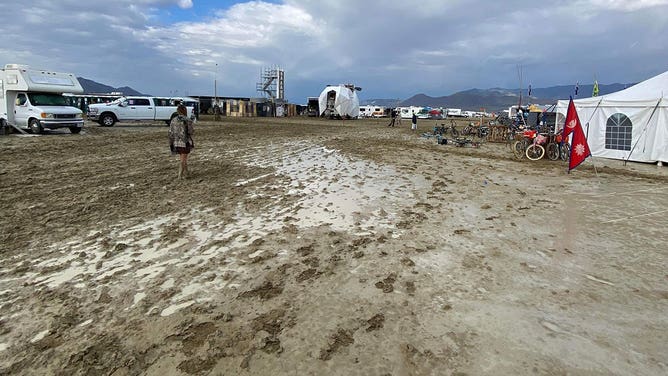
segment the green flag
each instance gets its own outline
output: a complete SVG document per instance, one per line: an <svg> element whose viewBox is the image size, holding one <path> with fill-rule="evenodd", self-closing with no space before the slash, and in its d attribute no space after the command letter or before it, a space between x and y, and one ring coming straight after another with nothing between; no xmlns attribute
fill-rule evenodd
<svg viewBox="0 0 668 376"><path fill-rule="evenodd" d="M597 81L595 80L594 84L593 89L592 97L594 97L598 96L599 92L599 89Z"/></svg>

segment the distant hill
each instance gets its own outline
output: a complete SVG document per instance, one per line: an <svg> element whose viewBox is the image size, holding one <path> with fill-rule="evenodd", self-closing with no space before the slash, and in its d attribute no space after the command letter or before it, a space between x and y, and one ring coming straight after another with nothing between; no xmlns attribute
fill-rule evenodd
<svg viewBox="0 0 668 376"><path fill-rule="evenodd" d="M423 94L418 94L400 102L398 106L421 106L453 108L476 111L483 107L488 112L496 112L518 104L520 89L513 89L494 88L490 89L472 89L455 93L449 96L433 97ZM574 94L574 85L567 85L532 89L531 97L527 97L527 89L522 90L522 104L549 104L554 103L559 99L567 99ZM599 85L599 95L610 94L635 84L620 84L616 83L608 85ZM578 92L580 98L591 97L593 85L580 85Z"/></svg>
<svg viewBox="0 0 668 376"><path fill-rule="evenodd" d="M77 77L86 94L101 94L106 93L119 92L125 95L143 95L143 94L131 88L126 86L124 87L116 88L83 78L84 77Z"/></svg>

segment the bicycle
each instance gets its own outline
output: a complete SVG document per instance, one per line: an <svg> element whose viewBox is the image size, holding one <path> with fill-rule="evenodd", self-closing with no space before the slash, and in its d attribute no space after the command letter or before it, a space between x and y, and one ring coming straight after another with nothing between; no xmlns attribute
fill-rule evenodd
<svg viewBox="0 0 668 376"><path fill-rule="evenodd" d="M446 135L449 131L453 138L455 138L459 137L460 133L459 132L456 128L454 124L454 121L451 121L450 126L446 128L444 124L442 122L440 127L435 127L434 129L436 132L437 128L439 132L442 132L441 135Z"/></svg>
<svg viewBox="0 0 668 376"><path fill-rule="evenodd" d="M548 142L546 146L546 154L548 159L554 161L560 159L560 145L562 141L561 131L557 133L548 136Z"/></svg>
<svg viewBox="0 0 668 376"><path fill-rule="evenodd" d="M550 139L546 147L546 152L548 159L555 161L556 160L561 159L565 161L569 160L570 152L570 145L562 136L562 129L559 132L549 137Z"/></svg>
<svg viewBox="0 0 668 376"><path fill-rule="evenodd" d="M516 158L520 160L524 158L526 149L529 145L530 140L533 136L534 131L526 130L523 131L521 139L517 139L520 128L516 126L511 126L508 130L508 141L510 145L510 148Z"/></svg>
<svg viewBox="0 0 668 376"><path fill-rule="evenodd" d="M545 149L542 145L546 143L548 139L547 137L541 134L537 133L537 131L533 131L533 142L526 148L525 153L526 157L531 160L538 160L544 157L545 153L546 153Z"/></svg>
<svg viewBox="0 0 668 376"><path fill-rule="evenodd" d="M465 126L461 132L461 133L463 136L472 135L476 133L473 123L470 123L466 126Z"/></svg>
<svg viewBox="0 0 668 376"><path fill-rule="evenodd" d="M559 144L560 153L560 157L563 161L567 161L570 159L570 155L571 149L569 142L565 140L564 139L560 145Z"/></svg>
<svg viewBox="0 0 668 376"><path fill-rule="evenodd" d="M486 138L489 134L489 127L485 126L486 125L482 125L476 128L478 129L476 131L478 138L482 139Z"/></svg>

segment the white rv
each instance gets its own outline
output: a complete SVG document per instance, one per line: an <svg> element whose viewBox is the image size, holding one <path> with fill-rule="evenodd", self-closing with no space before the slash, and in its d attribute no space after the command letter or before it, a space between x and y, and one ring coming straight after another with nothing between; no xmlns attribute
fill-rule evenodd
<svg viewBox="0 0 668 376"><path fill-rule="evenodd" d="M363 105L359 107L359 116L365 118L372 117L374 110L374 106L370 105Z"/></svg>
<svg viewBox="0 0 668 376"><path fill-rule="evenodd" d="M409 107L398 107L397 109L399 113L400 118L411 119L414 112L418 118L427 118L429 109L425 107L417 106L411 106Z"/></svg>
<svg viewBox="0 0 668 376"><path fill-rule="evenodd" d="M448 108L446 113L447 117L462 117L464 116L461 109L453 108Z"/></svg>
<svg viewBox="0 0 668 376"><path fill-rule="evenodd" d="M68 100L61 94L66 93L83 93L83 89L77 79L73 74L31 69L25 65L7 64L4 69L0 69L0 121L4 126L5 122L22 129L27 129L37 134L41 133L45 129L68 128L73 133L80 133L84 123L82 110L68 105Z"/></svg>

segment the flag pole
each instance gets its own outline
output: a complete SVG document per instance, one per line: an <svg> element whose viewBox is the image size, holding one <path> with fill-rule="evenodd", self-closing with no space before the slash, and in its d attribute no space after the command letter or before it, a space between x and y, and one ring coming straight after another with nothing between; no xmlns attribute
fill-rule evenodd
<svg viewBox="0 0 668 376"><path fill-rule="evenodd" d="M589 120L587 121L586 126L586 132L585 137L588 141L588 134L590 122L593 117L600 106L600 103L601 105L603 99L600 99L594 111L591 115ZM597 179L599 178L594 157L592 153L591 157ZM599 184L601 183L599 179Z"/></svg>

